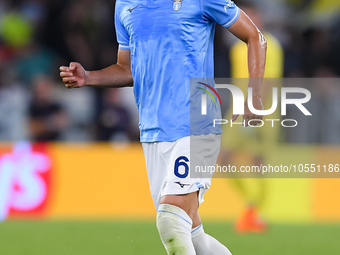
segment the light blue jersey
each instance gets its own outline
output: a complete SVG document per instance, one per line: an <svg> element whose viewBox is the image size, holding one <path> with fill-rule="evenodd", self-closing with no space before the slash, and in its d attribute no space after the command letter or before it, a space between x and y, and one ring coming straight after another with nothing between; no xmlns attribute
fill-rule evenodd
<svg viewBox="0 0 340 255"><path fill-rule="evenodd" d="M133 77L135 98L140 118L141 142L174 141L186 136L213 133L221 133L221 129L212 126L212 122L195 125L195 128L190 128L190 105L192 100L190 96L190 79L195 78L213 78L214 73L213 62L213 45L215 25L217 22L225 27L231 26L239 16L240 10L231 0L117 0L116 4L115 23L118 41L120 49L131 51L131 66ZM208 109L212 107L215 113L212 117L220 117L220 104L208 103ZM201 89L197 89L197 96L205 92ZM203 89L205 85L200 85Z"/></svg>

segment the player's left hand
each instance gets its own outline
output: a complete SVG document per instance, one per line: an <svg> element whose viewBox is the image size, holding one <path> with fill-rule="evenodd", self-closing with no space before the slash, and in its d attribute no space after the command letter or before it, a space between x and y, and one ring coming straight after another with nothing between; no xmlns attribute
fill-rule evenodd
<svg viewBox="0 0 340 255"><path fill-rule="evenodd" d="M244 126L247 127L250 125L253 126L260 124L263 117L262 115L256 115L250 111L248 106L248 102L246 100L245 105L245 110L243 118ZM260 95L253 95L252 101L253 99L253 105L256 110L262 110L264 109L261 97Z"/></svg>
<svg viewBox="0 0 340 255"><path fill-rule="evenodd" d="M247 100L244 104L244 109L245 109L243 117L243 122L245 127L248 127L250 123L252 125L250 126L255 126L261 123L261 121L259 121L263 119L263 116L261 115L256 115L250 111L248 106L248 102ZM263 110L264 108L262 102L261 96L259 95L253 95L253 105L255 109L259 110ZM239 115L233 115L232 119L233 123L237 119Z"/></svg>

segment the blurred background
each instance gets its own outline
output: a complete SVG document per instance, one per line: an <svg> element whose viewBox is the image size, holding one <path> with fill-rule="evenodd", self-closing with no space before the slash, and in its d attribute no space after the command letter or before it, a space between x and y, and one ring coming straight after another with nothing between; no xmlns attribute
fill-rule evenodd
<svg viewBox="0 0 340 255"><path fill-rule="evenodd" d="M113 21L114 1L99 0L95 1L68 1L67 5L59 1L47 0L14 1L2 0L0 7L0 142L14 142L19 140L42 141L71 141L86 142L90 141L135 142L139 139L138 118L131 89L104 90L87 88L74 91L66 90L61 82L58 67L67 64L71 61L79 61L87 70L100 69L116 62L117 46ZM340 1L332 0L263 0L259 1L247 1L255 3L261 18L260 28L275 37L282 48L283 71L281 77L337 77L340 73L340 33L338 28L340 24ZM215 77L231 77L230 50L236 39L219 25L216 32L215 55ZM315 100L322 102L323 93L315 93ZM318 142L332 142L320 139Z"/></svg>
<svg viewBox="0 0 340 255"><path fill-rule="evenodd" d="M116 62L118 47L113 23L114 1L102 0L93 1L83 0L65 2L54 0L1 0L0 5L0 222L0 254L98 254L165 254L153 221L156 215L149 192L142 149L139 143L138 116L131 88L115 89L100 89L86 88L67 91L59 77L59 66L74 61L80 62L88 70L103 68ZM270 50L274 48L272 64L267 65L271 72L267 78L322 78L322 82L310 87L312 99L309 105L314 119L300 118L298 127L280 130L279 140L285 147L284 159L298 163L339 164L340 144L340 57L340 0L263 0L251 1L235 0L253 19L270 40ZM266 197L258 211L268 224L263 233L242 235L234 230L234 222L248 205L247 197L226 179L215 179L202 207L202 218L207 221L206 229L227 245L236 254L338 254L340 249L334 245L340 232L340 182L336 179L315 179L266 179ZM217 26L215 41L215 77L240 77L233 60L242 52L236 46L236 39L222 27ZM240 155L240 160L248 161L253 155Z"/></svg>

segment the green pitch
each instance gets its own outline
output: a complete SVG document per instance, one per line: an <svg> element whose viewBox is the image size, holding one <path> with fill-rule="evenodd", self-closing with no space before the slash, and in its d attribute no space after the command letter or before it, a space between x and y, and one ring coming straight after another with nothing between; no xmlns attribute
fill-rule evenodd
<svg viewBox="0 0 340 255"><path fill-rule="evenodd" d="M94 222L78 221L8 221L0 224L0 255L92 255L96 254L105 255L114 254L125 255L139 255L166 254L159 239L155 224L151 222L135 222L129 221L115 222L109 221L105 222L99 221ZM230 224L222 223L205 223L205 232L210 233L227 245L234 255L289 255L340 254L339 239L340 225L272 225L268 232L264 234L251 234L243 235L235 234Z"/></svg>

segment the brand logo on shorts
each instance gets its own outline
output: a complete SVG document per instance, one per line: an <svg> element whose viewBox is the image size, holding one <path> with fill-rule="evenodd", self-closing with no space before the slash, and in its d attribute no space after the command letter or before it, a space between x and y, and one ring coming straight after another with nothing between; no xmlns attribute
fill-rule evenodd
<svg viewBox="0 0 340 255"><path fill-rule="evenodd" d="M190 184L183 184L180 182L174 182L179 185L180 185L181 188L184 188L186 186L190 186Z"/></svg>
<svg viewBox="0 0 340 255"><path fill-rule="evenodd" d="M174 1L173 5L173 9L176 11L179 11L180 10L182 6L182 1L184 0L172 0Z"/></svg>

